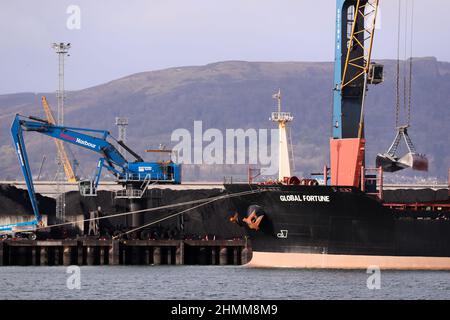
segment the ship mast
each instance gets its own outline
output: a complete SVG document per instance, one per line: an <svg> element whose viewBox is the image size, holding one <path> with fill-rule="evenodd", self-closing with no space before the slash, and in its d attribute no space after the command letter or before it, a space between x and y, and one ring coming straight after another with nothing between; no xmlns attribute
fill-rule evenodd
<svg viewBox="0 0 450 320"><path fill-rule="evenodd" d="M277 112L272 112L270 120L278 123L279 133L279 171L278 180L283 181L285 177L292 177L292 172L291 163L289 153L289 145L287 131L287 124L293 120L293 117L290 112L281 112L281 90L279 89L277 93L273 94L273 98L277 100L278 106Z"/></svg>

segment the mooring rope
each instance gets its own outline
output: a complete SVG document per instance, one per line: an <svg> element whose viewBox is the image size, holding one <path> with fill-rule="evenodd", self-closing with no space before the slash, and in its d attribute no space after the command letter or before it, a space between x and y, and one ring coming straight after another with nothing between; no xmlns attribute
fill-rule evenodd
<svg viewBox="0 0 450 320"><path fill-rule="evenodd" d="M159 219L146 224L127 231L125 232L120 233L119 235L113 236L113 240L121 237L124 235L131 233L158 223L163 221L180 215L187 212L206 205L215 201L217 200L212 200L207 202L206 202L187 209L181 211L165 217Z"/></svg>
<svg viewBox="0 0 450 320"><path fill-rule="evenodd" d="M220 200L225 199L241 196L245 196L250 194L261 193L267 190L261 189L257 190L253 190L240 192L218 196L214 197L195 200L178 203L151 208L125 212L106 216L98 217L91 218L62 223L45 226L37 227L36 230L52 228L81 223L92 221L96 220L107 219L134 214L149 212L160 210L167 209L200 203L205 202L209 203Z"/></svg>

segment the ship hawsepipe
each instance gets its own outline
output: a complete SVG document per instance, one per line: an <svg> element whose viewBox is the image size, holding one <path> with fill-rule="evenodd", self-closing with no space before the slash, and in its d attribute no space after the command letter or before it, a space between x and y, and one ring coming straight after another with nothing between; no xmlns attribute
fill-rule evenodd
<svg viewBox="0 0 450 320"><path fill-rule="evenodd" d="M450 270L450 217L448 212L422 212L414 215L389 209L378 200L353 187L284 185L226 184L225 189L230 193L259 189L267 189L263 192L231 199L237 213L238 223L244 227L250 239L252 248L252 257L248 265L258 267L338 268L351 269L367 268L373 265L385 269L423 269Z"/></svg>

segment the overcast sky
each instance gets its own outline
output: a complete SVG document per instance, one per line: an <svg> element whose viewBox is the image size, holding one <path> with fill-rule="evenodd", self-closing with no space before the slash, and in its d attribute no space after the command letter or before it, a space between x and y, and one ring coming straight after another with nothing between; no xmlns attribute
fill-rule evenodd
<svg viewBox="0 0 450 320"><path fill-rule="evenodd" d="M54 91L57 85L57 58L51 46L52 42L70 42L72 46L66 68L66 88L70 90L85 88L134 73L176 66L197 65L226 60L271 61L332 61L334 44L335 0L329 0L107 0L62 1L51 0L29 1L22 0L8 1L3 0L0 5L0 70L1 74L0 93ZM443 61L450 61L450 43L448 35L450 28L450 0L415 0L413 56L434 56ZM376 35L373 58L396 58L398 0L381 0L380 28ZM80 29L67 29L67 20L72 15L65 13L70 5L78 5L81 11ZM403 4L412 0L403 0Z"/></svg>

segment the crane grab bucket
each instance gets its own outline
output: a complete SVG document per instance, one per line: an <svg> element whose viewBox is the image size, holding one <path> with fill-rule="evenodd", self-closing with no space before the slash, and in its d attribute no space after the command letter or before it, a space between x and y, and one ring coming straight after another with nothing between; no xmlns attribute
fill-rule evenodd
<svg viewBox="0 0 450 320"><path fill-rule="evenodd" d="M409 153L400 158L396 157L392 157L386 154L378 154L376 158L376 167L382 167L385 172L395 172L403 169L410 168L414 170L423 171L428 171L428 159L424 156L426 155Z"/></svg>
<svg viewBox="0 0 450 320"><path fill-rule="evenodd" d="M389 172L395 172L407 168L412 168L413 170L424 171L428 171L428 160L424 154L420 154L416 152L413 144L407 132L408 126L402 126L397 128L398 130L395 138L388 151L382 154L378 154L376 158L376 167L382 167L384 171ZM401 157L396 156L397 149L400 143L402 137L405 142L408 149L408 153Z"/></svg>

